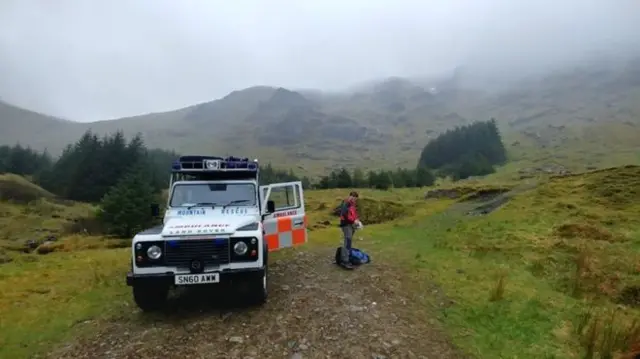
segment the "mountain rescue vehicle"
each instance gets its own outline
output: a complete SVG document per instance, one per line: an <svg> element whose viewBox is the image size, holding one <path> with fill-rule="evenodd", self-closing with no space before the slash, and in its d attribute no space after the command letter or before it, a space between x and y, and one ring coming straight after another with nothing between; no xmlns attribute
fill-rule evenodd
<svg viewBox="0 0 640 359"><path fill-rule="evenodd" d="M127 285L132 286L135 303L144 311L154 311L163 307L167 299L169 290L173 287L235 285L245 285L250 300L258 305L266 302L268 291L268 253L272 251L305 243L307 239L307 226L302 185L300 181L259 186L259 165L257 160L251 161L247 158L200 156L181 156L172 166L168 199L162 225L141 232L135 235L132 242L132 269L127 275ZM154 216L160 216L160 209L157 204L150 207Z"/></svg>

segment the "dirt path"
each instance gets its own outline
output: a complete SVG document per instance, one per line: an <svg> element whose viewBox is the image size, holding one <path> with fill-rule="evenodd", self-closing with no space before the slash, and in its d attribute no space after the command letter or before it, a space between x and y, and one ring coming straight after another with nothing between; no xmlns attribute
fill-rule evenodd
<svg viewBox="0 0 640 359"><path fill-rule="evenodd" d="M445 336L434 327L435 320L424 320L424 316L415 316L417 304L413 304L400 287L401 277L375 262L348 273L331 263L332 251L297 252L292 259L273 263L270 269L270 301L262 308L231 309L223 303L212 308L211 303L205 306L180 297L174 309L167 313L151 317L142 315L132 308L131 319L120 319L106 325L95 336L77 341L52 353L49 358L163 358L351 358L460 358Z"/></svg>

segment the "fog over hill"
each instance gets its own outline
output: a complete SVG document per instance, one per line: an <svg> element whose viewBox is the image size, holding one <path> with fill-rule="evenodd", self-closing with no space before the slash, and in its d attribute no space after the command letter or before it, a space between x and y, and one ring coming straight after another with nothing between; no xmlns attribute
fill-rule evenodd
<svg viewBox="0 0 640 359"><path fill-rule="evenodd" d="M122 129L128 136L140 131L150 146L177 150L184 152L261 154L261 158L285 165L299 165L303 167L329 168L336 164L369 164L379 166L413 165L421 148L429 139L454 126L495 117L506 136L522 135L536 139L538 145L543 146L547 137L569 136L556 130L549 132L550 127L580 128L605 123L616 123L634 127L640 124L640 59L631 61L590 64L541 76L534 76L504 85L503 90L496 90L489 81L486 90L482 82L462 71L430 81L394 77L361 86L354 92L295 91L279 87L258 86L235 91L220 99L168 112L155 113L116 120L82 123L61 120L0 103L0 143L11 144L17 142L56 153L88 129L102 134Z"/></svg>
<svg viewBox="0 0 640 359"><path fill-rule="evenodd" d="M640 53L640 4L633 0L601 1L508 1L504 0L428 2L412 1L289 2L282 0L266 3L258 1L178 3L170 1L98 2L58 1L54 9L43 1L9 1L0 3L0 144L20 143L57 153L89 128L101 134L121 129L129 136L141 131L148 145L188 152L258 154L277 163L322 169L341 163L391 166L415 164L420 149L432 136L457 125L495 117L510 140L540 136L581 138L581 135L548 133L548 126L591 126L608 121L636 124L638 117L638 57Z"/></svg>
<svg viewBox="0 0 640 359"><path fill-rule="evenodd" d="M47 0L22 1L8 0L0 3L0 96L5 102L55 116L82 122L111 119L171 110L220 98L233 91L258 85L278 87L340 90L361 82L396 76L406 78L441 76L460 68L478 76L492 78L518 76L578 64L585 54L600 52L622 56L640 49L639 3L634 0L569 0L560 2L547 0L420 1L416 0L291 1L275 0L268 3L259 0L184 2L160 0L80 2L69 0L57 1L53 8Z"/></svg>

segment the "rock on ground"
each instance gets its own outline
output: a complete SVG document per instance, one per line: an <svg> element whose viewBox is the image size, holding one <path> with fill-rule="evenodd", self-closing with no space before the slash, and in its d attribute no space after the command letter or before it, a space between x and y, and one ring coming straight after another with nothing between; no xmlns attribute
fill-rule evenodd
<svg viewBox="0 0 640 359"><path fill-rule="evenodd" d="M411 301L409 293L403 293L400 285L402 278L377 261L352 271L345 271L332 263L333 252L327 251L297 252L292 258L272 264L270 271L270 296L267 304L259 308L235 308L223 302L212 304L209 299L202 303L202 297L185 293L176 299L167 312L155 315L144 315L132 307L128 313L108 323L102 323L95 333L66 344L50 354L48 358L128 358L132 359L159 358L167 359L250 358L462 358L461 354L451 345L447 337L432 324L437 322L415 312L424 311L425 307Z"/></svg>

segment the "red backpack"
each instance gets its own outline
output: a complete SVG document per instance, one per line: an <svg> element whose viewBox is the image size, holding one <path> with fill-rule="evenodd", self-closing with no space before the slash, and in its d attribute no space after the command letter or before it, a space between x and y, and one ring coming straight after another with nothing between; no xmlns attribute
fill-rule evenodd
<svg viewBox="0 0 640 359"><path fill-rule="evenodd" d="M343 200L342 207L340 217L341 220L345 220L350 223L351 223L355 222L358 218L357 212L355 204L351 201L347 200Z"/></svg>

